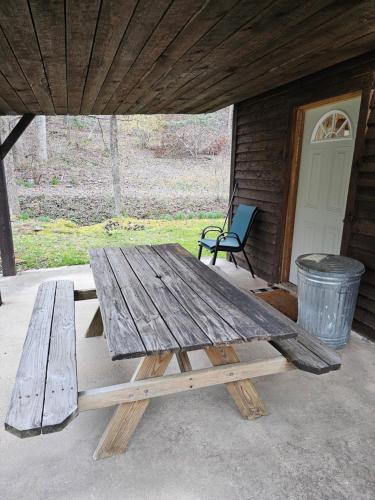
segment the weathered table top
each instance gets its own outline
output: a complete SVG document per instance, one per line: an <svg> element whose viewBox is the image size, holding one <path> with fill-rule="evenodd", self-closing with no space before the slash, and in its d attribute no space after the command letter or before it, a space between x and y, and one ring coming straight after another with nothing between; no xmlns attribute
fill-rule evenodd
<svg viewBox="0 0 375 500"><path fill-rule="evenodd" d="M296 337L297 331L291 325L274 316L266 305L242 292L193 256L179 245L175 244L149 246L137 246L121 248L90 249L91 265L97 290L97 294L110 353L113 360L136 357L165 352L189 351L209 346L251 341L255 339L272 340L278 338ZM249 314L244 313L244 303ZM242 311L237 306L240 302Z"/></svg>

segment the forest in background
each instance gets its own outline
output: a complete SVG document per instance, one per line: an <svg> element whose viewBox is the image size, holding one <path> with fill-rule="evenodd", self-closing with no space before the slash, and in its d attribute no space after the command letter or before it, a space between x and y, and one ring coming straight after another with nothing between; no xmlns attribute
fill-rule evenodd
<svg viewBox="0 0 375 500"><path fill-rule="evenodd" d="M48 117L36 117L8 156L6 162L6 171L11 210L13 219L41 218L46 220L67 219L82 225L101 222L115 215L122 215L141 218L183 218L200 217L206 213L221 213L225 211L228 199L231 126L231 107L214 113L202 115L164 115ZM3 139L17 121L17 117L1 117L0 134Z"/></svg>

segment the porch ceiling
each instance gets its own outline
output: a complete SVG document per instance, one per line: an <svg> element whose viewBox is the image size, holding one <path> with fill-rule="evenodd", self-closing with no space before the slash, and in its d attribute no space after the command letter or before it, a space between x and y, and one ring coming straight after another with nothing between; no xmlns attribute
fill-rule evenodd
<svg viewBox="0 0 375 500"><path fill-rule="evenodd" d="M375 47L375 0L353 1L312 0L308 2L285 0L79 0L13 0L0 2L0 113L72 114L194 113L211 111L258 94L366 52Z"/></svg>

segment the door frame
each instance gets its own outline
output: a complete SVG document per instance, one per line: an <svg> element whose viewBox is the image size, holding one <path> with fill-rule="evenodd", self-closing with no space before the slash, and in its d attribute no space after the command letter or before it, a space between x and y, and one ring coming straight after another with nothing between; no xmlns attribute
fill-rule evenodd
<svg viewBox="0 0 375 500"><path fill-rule="evenodd" d="M293 111L291 132L290 137L290 159L289 182L284 221L284 230L281 257L281 282L289 282L291 260L295 220L301 158L305 118L306 111L318 107L340 101L348 100L361 95L363 91L359 90L339 95L336 95L325 99L294 107ZM356 129L357 132L354 147L352 169L356 157L355 152L357 148L359 129L359 125L361 117L362 100L360 106L360 112ZM350 181L349 189L347 199L347 204L349 199L352 182ZM343 233L342 240L345 238Z"/></svg>

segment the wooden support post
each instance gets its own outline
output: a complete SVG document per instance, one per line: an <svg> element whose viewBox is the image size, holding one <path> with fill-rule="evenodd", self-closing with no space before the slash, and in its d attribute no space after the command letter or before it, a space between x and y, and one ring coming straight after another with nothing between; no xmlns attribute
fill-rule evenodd
<svg viewBox="0 0 375 500"><path fill-rule="evenodd" d="M233 399L241 414L244 418L251 419L267 415L267 412L265 406L250 379L245 379L232 382L225 383L226 388ZM222 347L212 347L206 348L206 353L212 364L216 366L234 363L239 363L240 361L233 347L231 346L224 346Z"/></svg>
<svg viewBox="0 0 375 500"><path fill-rule="evenodd" d="M185 372L192 371L192 368L189 357L187 352L178 352L177 351L176 356L179 366L181 372Z"/></svg>
<svg viewBox="0 0 375 500"><path fill-rule="evenodd" d="M2 264L3 276L14 276L16 273L16 268L12 232L9 205L6 183L5 169L3 160L11 148L22 134L34 117L34 115L28 114L22 117L9 135L0 147L0 249Z"/></svg>
<svg viewBox="0 0 375 500"><path fill-rule="evenodd" d="M16 268L12 233L10 213L6 182L4 162L0 157L0 246L2 266L3 276L14 276L16 273Z"/></svg>
<svg viewBox="0 0 375 500"><path fill-rule="evenodd" d="M149 403L149 399L120 404L116 409L112 417L101 438L93 457L96 460L109 457L115 454L120 454L124 452ZM163 375L173 355L171 352L159 355L145 357L141 362L132 378L132 381L156 377Z"/></svg>
<svg viewBox="0 0 375 500"><path fill-rule="evenodd" d="M103 335L104 329L100 308L98 307L90 324L85 334L86 338L99 336Z"/></svg>

